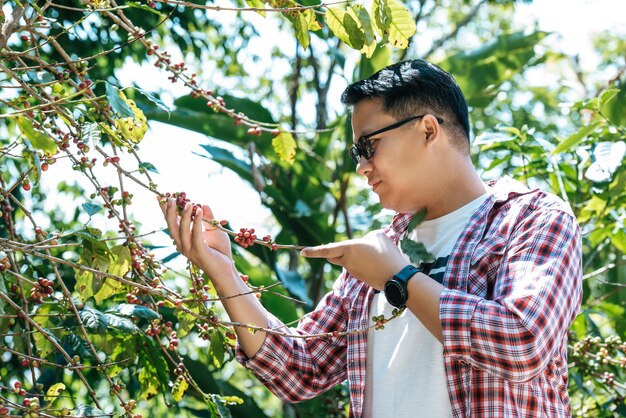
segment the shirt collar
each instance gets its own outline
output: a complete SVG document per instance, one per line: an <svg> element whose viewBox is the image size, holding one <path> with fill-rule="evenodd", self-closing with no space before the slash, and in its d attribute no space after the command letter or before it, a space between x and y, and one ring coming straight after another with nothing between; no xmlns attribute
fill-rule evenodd
<svg viewBox="0 0 626 418"><path fill-rule="evenodd" d="M487 182L487 184L492 190L492 195L494 196L495 202L505 202L518 196L529 193L533 191L522 183L507 176L500 179ZM413 214L400 213L396 213L393 218L391 223L385 230L386 235L396 244L403 235L407 228L412 218Z"/></svg>

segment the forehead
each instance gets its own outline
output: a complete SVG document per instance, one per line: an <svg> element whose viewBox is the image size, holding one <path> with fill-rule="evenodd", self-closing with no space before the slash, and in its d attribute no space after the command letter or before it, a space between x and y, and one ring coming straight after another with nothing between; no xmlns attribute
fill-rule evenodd
<svg viewBox="0 0 626 418"><path fill-rule="evenodd" d="M373 98L371 99L363 99L354 105L352 113L352 122L353 134L355 138L366 135L379 129L385 125L394 122L395 118L383 111L383 102L381 98Z"/></svg>

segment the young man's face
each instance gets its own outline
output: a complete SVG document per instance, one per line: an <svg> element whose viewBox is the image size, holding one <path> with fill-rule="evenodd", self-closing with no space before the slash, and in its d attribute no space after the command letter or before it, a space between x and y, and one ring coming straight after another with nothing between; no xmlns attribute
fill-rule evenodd
<svg viewBox="0 0 626 418"><path fill-rule="evenodd" d="M371 159L361 158L357 166L357 172L366 177L371 188L379 197L381 205L386 208L405 213L413 213L427 206L428 196L431 192L429 183L435 174L433 165L428 156L433 151L426 144L426 133L423 126L422 119L416 119L396 128L370 138L374 153ZM382 99L363 99L354 106L352 118L352 124L354 135L354 143L360 137L384 128L399 121L394 117L383 112Z"/></svg>

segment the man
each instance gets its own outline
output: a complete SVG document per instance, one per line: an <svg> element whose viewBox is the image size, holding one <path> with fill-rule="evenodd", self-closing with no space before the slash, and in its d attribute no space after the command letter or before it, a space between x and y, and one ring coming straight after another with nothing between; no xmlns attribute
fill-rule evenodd
<svg viewBox="0 0 626 418"><path fill-rule="evenodd" d="M508 178L486 185L480 179L470 160L468 109L463 94L451 75L421 59L395 64L347 88L341 100L351 108L355 142L350 150L359 174L365 176L384 207L398 212L386 231L374 231L363 238L304 249L302 256L326 258L345 270L312 314L302 319L297 328L288 330L251 295L223 300L231 320L302 335L328 333L333 337L307 339L238 330L238 359L280 398L292 402L311 398L348 378L352 417L563 417L571 415L567 387L567 331L578 311L581 298L581 247L578 226L568 206L555 196L527 188ZM171 232L180 250L210 276L219 295L225 298L248 291L232 264L229 238L218 230L204 230L200 218L213 219L210 209L205 205L191 226L189 206L178 220L172 201L163 209ZM397 245L405 237L423 243L436 262L413 267ZM371 326L373 318L390 317L396 308L405 308L381 330L361 331ZM425 212L427 218L412 231L406 229L413 214Z"/></svg>

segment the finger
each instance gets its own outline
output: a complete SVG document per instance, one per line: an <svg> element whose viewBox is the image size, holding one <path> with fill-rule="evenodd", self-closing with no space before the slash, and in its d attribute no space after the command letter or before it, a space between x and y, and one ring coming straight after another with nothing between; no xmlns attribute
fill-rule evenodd
<svg viewBox="0 0 626 418"><path fill-rule="evenodd" d="M157 194L156 198L159 203L159 206L165 216L167 204L167 199L164 199L162 196L158 195Z"/></svg>
<svg viewBox="0 0 626 418"><path fill-rule="evenodd" d="M181 214L179 228L178 227L180 240L179 244L183 253L188 251L191 247L191 230L190 232L191 219L192 205L189 201L185 206Z"/></svg>
<svg viewBox="0 0 626 418"><path fill-rule="evenodd" d="M211 220L213 220L214 219L214 215L211 209L208 205L203 204L201 207L202 209L204 219Z"/></svg>
<svg viewBox="0 0 626 418"><path fill-rule="evenodd" d="M179 229L178 219L178 215L176 211L176 208L174 200L168 197L165 207L165 217L171 237L178 245L179 240L178 227Z"/></svg>
<svg viewBox="0 0 626 418"><path fill-rule="evenodd" d="M313 247L308 247L301 250L300 254L305 257L312 258L327 258L327 259L340 257L343 256L345 249L345 245L341 243L334 243Z"/></svg>
<svg viewBox="0 0 626 418"><path fill-rule="evenodd" d="M203 205L201 206L202 212L202 219L203 219L207 221L213 221L215 218L213 213L211 209L208 205ZM212 225L212 224L213 223L207 222L205 226L205 230L211 231L217 229L217 227ZM196 218L198 218L198 215L196 215Z"/></svg>
<svg viewBox="0 0 626 418"><path fill-rule="evenodd" d="M193 222L192 229L192 245L199 248L200 246L204 245L204 239L203 235L205 227L204 226L204 220L203 215L204 211L200 208L198 208Z"/></svg>

